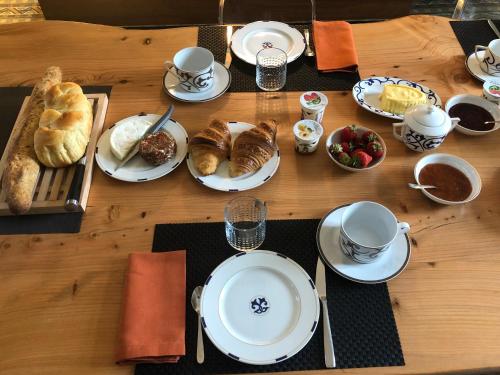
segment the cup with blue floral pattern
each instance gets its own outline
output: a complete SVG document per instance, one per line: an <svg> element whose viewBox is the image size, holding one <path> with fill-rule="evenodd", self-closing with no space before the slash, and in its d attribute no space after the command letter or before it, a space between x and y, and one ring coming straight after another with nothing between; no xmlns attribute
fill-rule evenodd
<svg viewBox="0 0 500 375"><path fill-rule="evenodd" d="M371 263L375 261L388 250L397 236L408 232L410 228L409 224L405 222L399 222L393 213L384 206L375 202L365 201L361 201L352 204L346 208L342 214L339 240L339 244L342 251L347 257L358 263Z"/></svg>
<svg viewBox="0 0 500 375"><path fill-rule="evenodd" d="M172 61L165 61L164 66L170 74L177 78L179 87L189 92L200 92L208 90L213 86L214 80L214 56L210 50L200 47L189 47L181 50L176 53Z"/></svg>

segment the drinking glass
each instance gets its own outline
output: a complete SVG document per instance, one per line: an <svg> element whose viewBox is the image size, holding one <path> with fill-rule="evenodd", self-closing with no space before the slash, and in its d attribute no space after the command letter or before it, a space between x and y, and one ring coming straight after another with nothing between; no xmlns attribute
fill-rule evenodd
<svg viewBox="0 0 500 375"><path fill-rule="evenodd" d="M226 237L229 244L238 251L251 251L257 248L263 243L265 236L265 224L267 209L263 202L253 197L243 196L231 200L226 206L224 212Z"/></svg>
<svg viewBox="0 0 500 375"><path fill-rule="evenodd" d="M258 52L256 59L256 82L259 88L265 91L277 91L284 87L286 82L287 62L287 55L283 50L276 48L265 48Z"/></svg>

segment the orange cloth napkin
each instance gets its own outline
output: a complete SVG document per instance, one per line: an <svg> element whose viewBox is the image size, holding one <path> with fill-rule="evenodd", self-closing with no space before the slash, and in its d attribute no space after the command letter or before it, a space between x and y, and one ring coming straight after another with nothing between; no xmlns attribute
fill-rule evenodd
<svg viewBox="0 0 500 375"><path fill-rule="evenodd" d="M186 252L182 250L162 253L135 253L129 255L128 271L125 278L124 297L122 308L122 318L117 357L117 364L134 363L162 363L177 362L185 353L186 263Z"/></svg>
<svg viewBox="0 0 500 375"><path fill-rule="evenodd" d="M322 72L345 71L357 71L358 61L351 25L344 21L313 21L313 33L316 55L317 69Z"/></svg>

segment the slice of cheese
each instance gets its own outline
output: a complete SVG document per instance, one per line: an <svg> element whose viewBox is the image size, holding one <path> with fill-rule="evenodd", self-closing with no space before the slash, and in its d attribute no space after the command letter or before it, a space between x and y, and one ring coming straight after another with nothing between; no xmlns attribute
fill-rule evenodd
<svg viewBox="0 0 500 375"><path fill-rule="evenodd" d="M427 95L415 88L402 85L392 84L383 85L383 91L380 97L381 107L384 111L397 114L403 114L410 107L420 104L427 104Z"/></svg>
<svg viewBox="0 0 500 375"><path fill-rule="evenodd" d="M141 138L152 124L152 123L144 119L139 118L135 118L128 121L123 122L113 128L110 138L110 146L113 154L118 160L123 160L129 152Z"/></svg>

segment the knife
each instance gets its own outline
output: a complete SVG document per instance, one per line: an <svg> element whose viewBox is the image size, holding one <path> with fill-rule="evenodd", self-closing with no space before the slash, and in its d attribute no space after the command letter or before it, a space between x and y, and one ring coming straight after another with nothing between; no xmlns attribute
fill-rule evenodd
<svg viewBox="0 0 500 375"><path fill-rule="evenodd" d="M154 125L150 126L143 136L136 142L134 146L131 150L123 160L115 169L115 171L122 167L138 153L141 141L148 136L157 132L169 121L174 110L174 105L171 104L169 108L165 114L160 117L160 118Z"/></svg>
<svg viewBox="0 0 500 375"><path fill-rule="evenodd" d="M326 292L326 281L325 268L323 262L319 256L316 269L316 278L315 283L319 298L322 304L323 314L323 324L324 346L325 363L327 368L335 368L336 366L333 343L331 332L328 310Z"/></svg>
<svg viewBox="0 0 500 375"><path fill-rule="evenodd" d="M230 66L232 61L231 50L231 39L233 31L233 27L231 26L227 26L227 38L226 36L227 41L227 45L225 61L224 65L228 70Z"/></svg>
<svg viewBox="0 0 500 375"><path fill-rule="evenodd" d="M87 159L85 154L77 163L75 166L75 170L70 187L67 194L66 199L65 206L65 210L70 211L77 211L80 205L80 199L85 169Z"/></svg>
<svg viewBox="0 0 500 375"><path fill-rule="evenodd" d="M496 26L491 19L487 19L489 20L487 21L489 25L495 34L496 34L497 38L500 38L500 32Z"/></svg>

